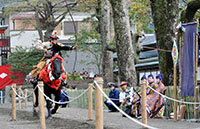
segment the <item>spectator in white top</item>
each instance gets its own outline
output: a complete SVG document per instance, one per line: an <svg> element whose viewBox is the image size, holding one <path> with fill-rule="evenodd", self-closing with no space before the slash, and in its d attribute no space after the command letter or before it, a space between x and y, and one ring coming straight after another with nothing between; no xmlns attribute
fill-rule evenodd
<svg viewBox="0 0 200 129"><path fill-rule="evenodd" d="M127 89L127 86L128 82L122 82L121 81L120 86L122 90L122 92L120 94L119 100L121 103L125 108L124 107L124 112L131 116L132 106L133 96L133 92L132 91Z"/></svg>

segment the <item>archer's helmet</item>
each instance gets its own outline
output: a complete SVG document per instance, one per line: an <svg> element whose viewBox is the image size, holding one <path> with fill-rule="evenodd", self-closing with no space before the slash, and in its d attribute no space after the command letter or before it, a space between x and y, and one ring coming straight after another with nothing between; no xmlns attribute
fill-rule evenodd
<svg viewBox="0 0 200 129"><path fill-rule="evenodd" d="M56 40L60 38L56 35L58 33L55 32L49 36L51 40Z"/></svg>

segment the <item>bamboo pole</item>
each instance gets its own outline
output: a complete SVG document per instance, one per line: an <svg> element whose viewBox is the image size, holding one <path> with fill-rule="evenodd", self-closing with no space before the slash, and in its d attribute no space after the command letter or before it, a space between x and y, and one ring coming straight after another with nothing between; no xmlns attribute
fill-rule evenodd
<svg viewBox="0 0 200 129"><path fill-rule="evenodd" d="M28 97L27 99L28 89L25 89L25 107L27 107Z"/></svg>
<svg viewBox="0 0 200 129"><path fill-rule="evenodd" d="M195 49L195 61L196 59L195 66L195 83L194 87L195 93L195 101L197 104L198 100L198 95L197 80L197 74L198 60L198 36L196 36L196 33L194 39L196 38L195 47L196 51ZM195 110L194 108L194 118L197 119L198 119L198 106L196 103L194 106ZM198 22L197 24L197 33L198 31Z"/></svg>
<svg viewBox="0 0 200 129"><path fill-rule="evenodd" d="M16 84L11 85L13 86L12 93L12 120L16 120L16 93L15 95L16 89Z"/></svg>
<svg viewBox="0 0 200 129"><path fill-rule="evenodd" d="M142 97L141 95L142 99L142 123L146 125L147 125L147 117L146 104L147 100L146 95L146 84L144 83L143 82L141 86L142 90ZM143 128L146 128L144 125Z"/></svg>
<svg viewBox="0 0 200 129"><path fill-rule="evenodd" d="M22 96L21 91L21 87L19 87L18 90L18 96L19 94L18 99L18 108L21 109L22 108L21 103L21 94Z"/></svg>
<svg viewBox="0 0 200 129"><path fill-rule="evenodd" d="M176 73L177 75L176 68L176 63L174 63L174 99L177 99L177 80L176 82L177 78ZM174 120L177 120L177 103L178 102L174 101Z"/></svg>
<svg viewBox="0 0 200 129"><path fill-rule="evenodd" d="M181 89L182 81L182 64L181 59L183 59L183 45L184 39L183 41L184 36L184 32L183 32L181 37L180 38L179 48L180 52L179 57L179 89ZM182 98L181 92L179 93L180 101ZM182 105L182 103L179 104Z"/></svg>
<svg viewBox="0 0 200 129"><path fill-rule="evenodd" d="M92 93L93 89L92 85L94 84L90 83L87 85L90 87L88 93L88 119L91 120L92 120L92 110L93 106L92 101Z"/></svg>
<svg viewBox="0 0 200 129"><path fill-rule="evenodd" d="M40 116L40 128L42 129L46 129L45 115L44 102L44 97L40 90L38 88L39 96L39 102ZM39 87L42 91L43 93L44 91L44 85L42 81L39 81L38 83Z"/></svg>
<svg viewBox="0 0 200 129"><path fill-rule="evenodd" d="M184 119L186 107L186 105L181 105L180 108L180 116L179 120Z"/></svg>
<svg viewBox="0 0 200 129"><path fill-rule="evenodd" d="M96 87L95 92L95 104L96 118L96 129L103 129L103 103L102 94L98 87L96 85L95 89ZM96 77L94 80L99 84L100 88L103 88L103 79L100 77Z"/></svg>
<svg viewBox="0 0 200 129"><path fill-rule="evenodd" d="M180 40L180 46L179 44L180 48L179 46L180 49L179 49L181 53L180 52L179 59L179 89L181 90L182 80L182 63L181 58L183 61L183 53L184 39L184 31L181 35ZM181 113L186 110L181 108L187 107L181 103L183 102L180 102L179 104L180 118L178 119L182 119L185 117L181 115L184 115L186 113ZM183 99L181 93L181 91L179 93L179 99L182 100Z"/></svg>

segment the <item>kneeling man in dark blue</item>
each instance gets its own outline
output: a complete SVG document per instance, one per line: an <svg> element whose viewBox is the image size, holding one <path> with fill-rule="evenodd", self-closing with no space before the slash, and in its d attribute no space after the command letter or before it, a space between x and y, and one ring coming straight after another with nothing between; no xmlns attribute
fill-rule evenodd
<svg viewBox="0 0 200 129"><path fill-rule="evenodd" d="M121 103L119 101L119 96L120 92L115 88L115 83L111 82L110 81L107 85L109 88L110 89L109 98L119 107ZM104 100L105 105L107 106L111 113L112 112L117 112L118 110L112 105L110 101L106 100L105 102Z"/></svg>

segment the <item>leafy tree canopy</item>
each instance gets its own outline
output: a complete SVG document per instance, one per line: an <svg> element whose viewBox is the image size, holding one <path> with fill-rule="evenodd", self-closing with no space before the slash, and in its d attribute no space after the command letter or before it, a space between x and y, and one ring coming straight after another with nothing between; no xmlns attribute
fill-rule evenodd
<svg viewBox="0 0 200 129"><path fill-rule="evenodd" d="M22 74L26 75L32 70L34 65L36 65L43 56L43 53L42 52L37 50L33 48L25 48L21 46L16 46L18 47L14 48L10 54L8 61L8 64L11 65L12 65L11 70L12 72L17 73L24 73Z"/></svg>
<svg viewBox="0 0 200 129"><path fill-rule="evenodd" d="M143 31L148 32L153 32L153 28L152 30L149 26L149 24L153 22L152 21L150 14L151 14L150 1L148 0L132 0L132 2L129 9L129 15L131 20L133 20L133 23L136 24L137 28L138 33L139 32Z"/></svg>

